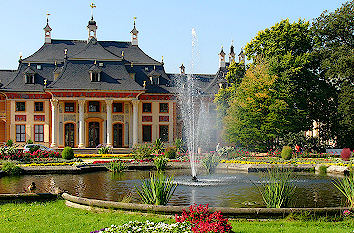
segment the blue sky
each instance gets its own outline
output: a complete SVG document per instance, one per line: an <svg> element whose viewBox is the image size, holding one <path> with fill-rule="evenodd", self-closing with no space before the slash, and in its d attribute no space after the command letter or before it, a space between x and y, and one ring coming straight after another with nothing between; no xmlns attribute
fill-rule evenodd
<svg viewBox="0 0 354 233"><path fill-rule="evenodd" d="M139 46L149 55L157 60L164 56L165 68L167 72L178 72L181 63L185 64L187 72L190 71L192 43L191 29L195 28L198 38L198 53L197 62L194 69L196 73L216 73L218 66L218 54L223 44L226 54L233 39L236 52L254 37L257 32L273 25L283 19L289 18L292 22L300 18L310 20L318 16L325 10L333 11L347 1L341 0L255 0L251 1L229 0L222 1L200 0L167 0L163 1L133 0L128 1L110 0L94 0L97 7L93 13L98 26L98 40L130 41L130 32L133 22L133 17L137 16L137 28L139 32ZM45 26L46 12L50 13L50 25L52 29L52 39L87 39L86 25L90 17L90 0L62 0L58 1L46 0L21 0L11 1L0 0L1 35L0 40L0 69L16 69L20 51L25 58L40 48L44 41L43 27Z"/></svg>

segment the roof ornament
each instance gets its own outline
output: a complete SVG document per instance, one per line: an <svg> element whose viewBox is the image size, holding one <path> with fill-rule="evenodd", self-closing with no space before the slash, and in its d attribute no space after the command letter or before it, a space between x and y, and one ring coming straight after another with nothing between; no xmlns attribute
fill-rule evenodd
<svg viewBox="0 0 354 233"><path fill-rule="evenodd" d="M131 62L131 67L133 67L133 62Z"/></svg>
<svg viewBox="0 0 354 233"><path fill-rule="evenodd" d="M88 37L88 43L92 37L93 38L97 39L96 34L97 28L96 21L94 21L93 14L93 9L96 8L96 5L93 3L90 4L91 10L91 19L88 23L87 29L88 29L89 36Z"/></svg>
<svg viewBox="0 0 354 233"><path fill-rule="evenodd" d="M23 62L22 61L22 52L20 52L19 55L19 63Z"/></svg>
<svg viewBox="0 0 354 233"><path fill-rule="evenodd" d="M182 65L178 68L180 68L180 74L185 74L185 67L182 62Z"/></svg>
<svg viewBox="0 0 354 233"><path fill-rule="evenodd" d="M94 63L95 66L97 64L97 60L95 60Z"/></svg>
<svg viewBox="0 0 354 233"><path fill-rule="evenodd" d="M132 39L131 44L135 46L138 46L138 35L139 31L136 28L136 21L137 17L134 17L134 24L133 28L130 33L131 33Z"/></svg>
<svg viewBox="0 0 354 233"><path fill-rule="evenodd" d="M221 50L219 54L219 68L224 68L226 66L225 57L225 52L223 51L223 47L222 45Z"/></svg>
<svg viewBox="0 0 354 233"><path fill-rule="evenodd" d="M146 81L143 81L143 87L145 90L146 86Z"/></svg>
<svg viewBox="0 0 354 233"><path fill-rule="evenodd" d="M235 41L232 40L230 48L229 59L229 63L232 64L230 63L235 62L235 55L233 43Z"/></svg>
<svg viewBox="0 0 354 233"><path fill-rule="evenodd" d="M65 48L64 51L64 59L67 59L67 53L68 49Z"/></svg>
<svg viewBox="0 0 354 233"><path fill-rule="evenodd" d="M124 49L121 53L121 55L124 59Z"/></svg>
<svg viewBox="0 0 354 233"><path fill-rule="evenodd" d="M50 44L51 42L51 32L52 30L50 26L49 25L49 15L50 15L47 11L46 16L46 23L47 21L46 25L43 29L45 32L45 42L46 44Z"/></svg>
<svg viewBox="0 0 354 233"><path fill-rule="evenodd" d="M161 63L164 64L164 56L162 56L162 58Z"/></svg>

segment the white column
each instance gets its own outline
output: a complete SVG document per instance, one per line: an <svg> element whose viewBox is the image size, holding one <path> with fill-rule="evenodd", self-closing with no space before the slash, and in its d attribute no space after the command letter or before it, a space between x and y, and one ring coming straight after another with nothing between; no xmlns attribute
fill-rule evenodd
<svg viewBox="0 0 354 233"><path fill-rule="evenodd" d="M107 128L106 126L107 134L107 145L111 146L112 144L112 106L113 100L106 100L105 103L106 101L107 117Z"/></svg>
<svg viewBox="0 0 354 233"><path fill-rule="evenodd" d="M138 142L138 108L139 100L135 99L133 101L132 99L133 109L133 145L137 144Z"/></svg>
<svg viewBox="0 0 354 233"><path fill-rule="evenodd" d="M80 148L84 148L85 146L85 135L84 118L84 110L85 100L78 100L79 110L79 143L78 147Z"/></svg>
<svg viewBox="0 0 354 233"><path fill-rule="evenodd" d="M52 140L51 147L53 148L57 148L57 128L58 122L57 118L58 112L58 101L57 99L53 99L51 100L52 120Z"/></svg>

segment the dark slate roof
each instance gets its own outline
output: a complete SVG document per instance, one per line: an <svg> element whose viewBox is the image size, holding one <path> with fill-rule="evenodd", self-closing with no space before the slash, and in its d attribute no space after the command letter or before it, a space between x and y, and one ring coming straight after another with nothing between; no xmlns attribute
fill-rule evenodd
<svg viewBox="0 0 354 233"><path fill-rule="evenodd" d="M93 64L92 62L84 61L68 60L65 64L63 70L61 74L52 84L48 85L48 89L59 89L94 90L130 90L143 91L144 89L130 77L127 71L123 62L104 62L103 67L99 67L103 70L100 74L101 80L100 82L91 82L89 71Z"/></svg>
<svg viewBox="0 0 354 233"><path fill-rule="evenodd" d="M47 79L47 84L50 84L53 80L54 77L53 72L56 67L52 64L41 64L41 69L37 69L37 68L36 64L31 64L30 67L25 63L21 63L18 70L14 76L14 78L6 85L2 88L2 90L7 91L43 91L44 84L44 80ZM25 76L24 78L25 73L29 68L35 72L35 77L34 75L35 83L33 84L26 84L25 81Z"/></svg>
<svg viewBox="0 0 354 233"><path fill-rule="evenodd" d="M0 87L2 87L6 85L13 79L17 72L17 70L0 70Z"/></svg>
<svg viewBox="0 0 354 233"><path fill-rule="evenodd" d="M119 61L123 59L119 56L115 55L102 47L97 41L95 38L92 38L82 50L77 53L70 56L69 54L68 58L70 59L89 60L95 60L104 61L108 60L115 61Z"/></svg>
<svg viewBox="0 0 354 233"><path fill-rule="evenodd" d="M23 62L40 63L54 63L55 61L60 62L64 62L64 50L67 49L68 58L80 58L91 59L95 59L99 60L99 57L103 57L108 56L109 59L117 60L116 56L117 57L121 58L122 51L124 51L124 59L129 62L132 62L137 65L139 64L154 65L162 65L161 63L153 59L147 55L137 46L132 46L130 42L104 41L98 41L97 47L93 46L94 47L88 46L87 40L57 40L53 39L51 43L47 43L43 45L40 49L30 56L24 59ZM92 52L96 49L99 50L97 54ZM85 50L85 48L90 50ZM105 51L102 50L103 47Z"/></svg>
<svg viewBox="0 0 354 233"><path fill-rule="evenodd" d="M207 85L203 91L204 93L209 94L213 94L211 95L217 94L220 87L219 86L220 83L227 83L225 77L228 71L229 70L225 67L226 68L219 68L218 72L216 74L209 84L210 85Z"/></svg>

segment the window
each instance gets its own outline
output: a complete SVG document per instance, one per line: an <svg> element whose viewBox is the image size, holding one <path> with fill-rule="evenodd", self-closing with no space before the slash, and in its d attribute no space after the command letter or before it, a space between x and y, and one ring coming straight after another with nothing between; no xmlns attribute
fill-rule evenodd
<svg viewBox="0 0 354 233"><path fill-rule="evenodd" d="M146 113L151 113L151 103L143 103L143 112Z"/></svg>
<svg viewBox="0 0 354 233"><path fill-rule="evenodd" d="M34 133L35 138L34 136L36 142L43 142L44 140L44 126L42 125L34 125L34 129L35 135Z"/></svg>
<svg viewBox="0 0 354 233"><path fill-rule="evenodd" d="M91 112L100 112L100 103L97 101L90 101L89 104L88 111Z"/></svg>
<svg viewBox="0 0 354 233"><path fill-rule="evenodd" d="M35 102L35 107L34 111L37 112L43 112L44 108L44 106L43 102Z"/></svg>
<svg viewBox="0 0 354 233"><path fill-rule="evenodd" d="M16 111L25 111L25 102L16 102Z"/></svg>
<svg viewBox="0 0 354 233"><path fill-rule="evenodd" d="M142 126L143 134L143 142L151 142L152 140L152 126L150 125L144 125Z"/></svg>
<svg viewBox="0 0 354 233"><path fill-rule="evenodd" d="M75 112L75 103L65 103L65 112Z"/></svg>
<svg viewBox="0 0 354 233"><path fill-rule="evenodd" d="M123 111L123 103L113 103L113 112L118 113L122 113Z"/></svg>
<svg viewBox="0 0 354 233"><path fill-rule="evenodd" d="M168 113L169 111L169 104L167 103L161 103L159 104L160 108L160 113Z"/></svg>
<svg viewBox="0 0 354 233"><path fill-rule="evenodd" d="M26 84L34 84L34 75L30 74L26 74L25 76L25 80Z"/></svg>
<svg viewBox="0 0 354 233"><path fill-rule="evenodd" d="M167 125L160 125L159 128L159 135L160 139L164 142L168 142L169 140L169 126Z"/></svg>
<svg viewBox="0 0 354 233"><path fill-rule="evenodd" d="M99 78L99 73L93 72L91 74L91 81L94 82L99 82L100 81Z"/></svg>
<svg viewBox="0 0 354 233"><path fill-rule="evenodd" d="M26 140L26 136L25 125L16 125L16 142L25 142Z"/></svg>

